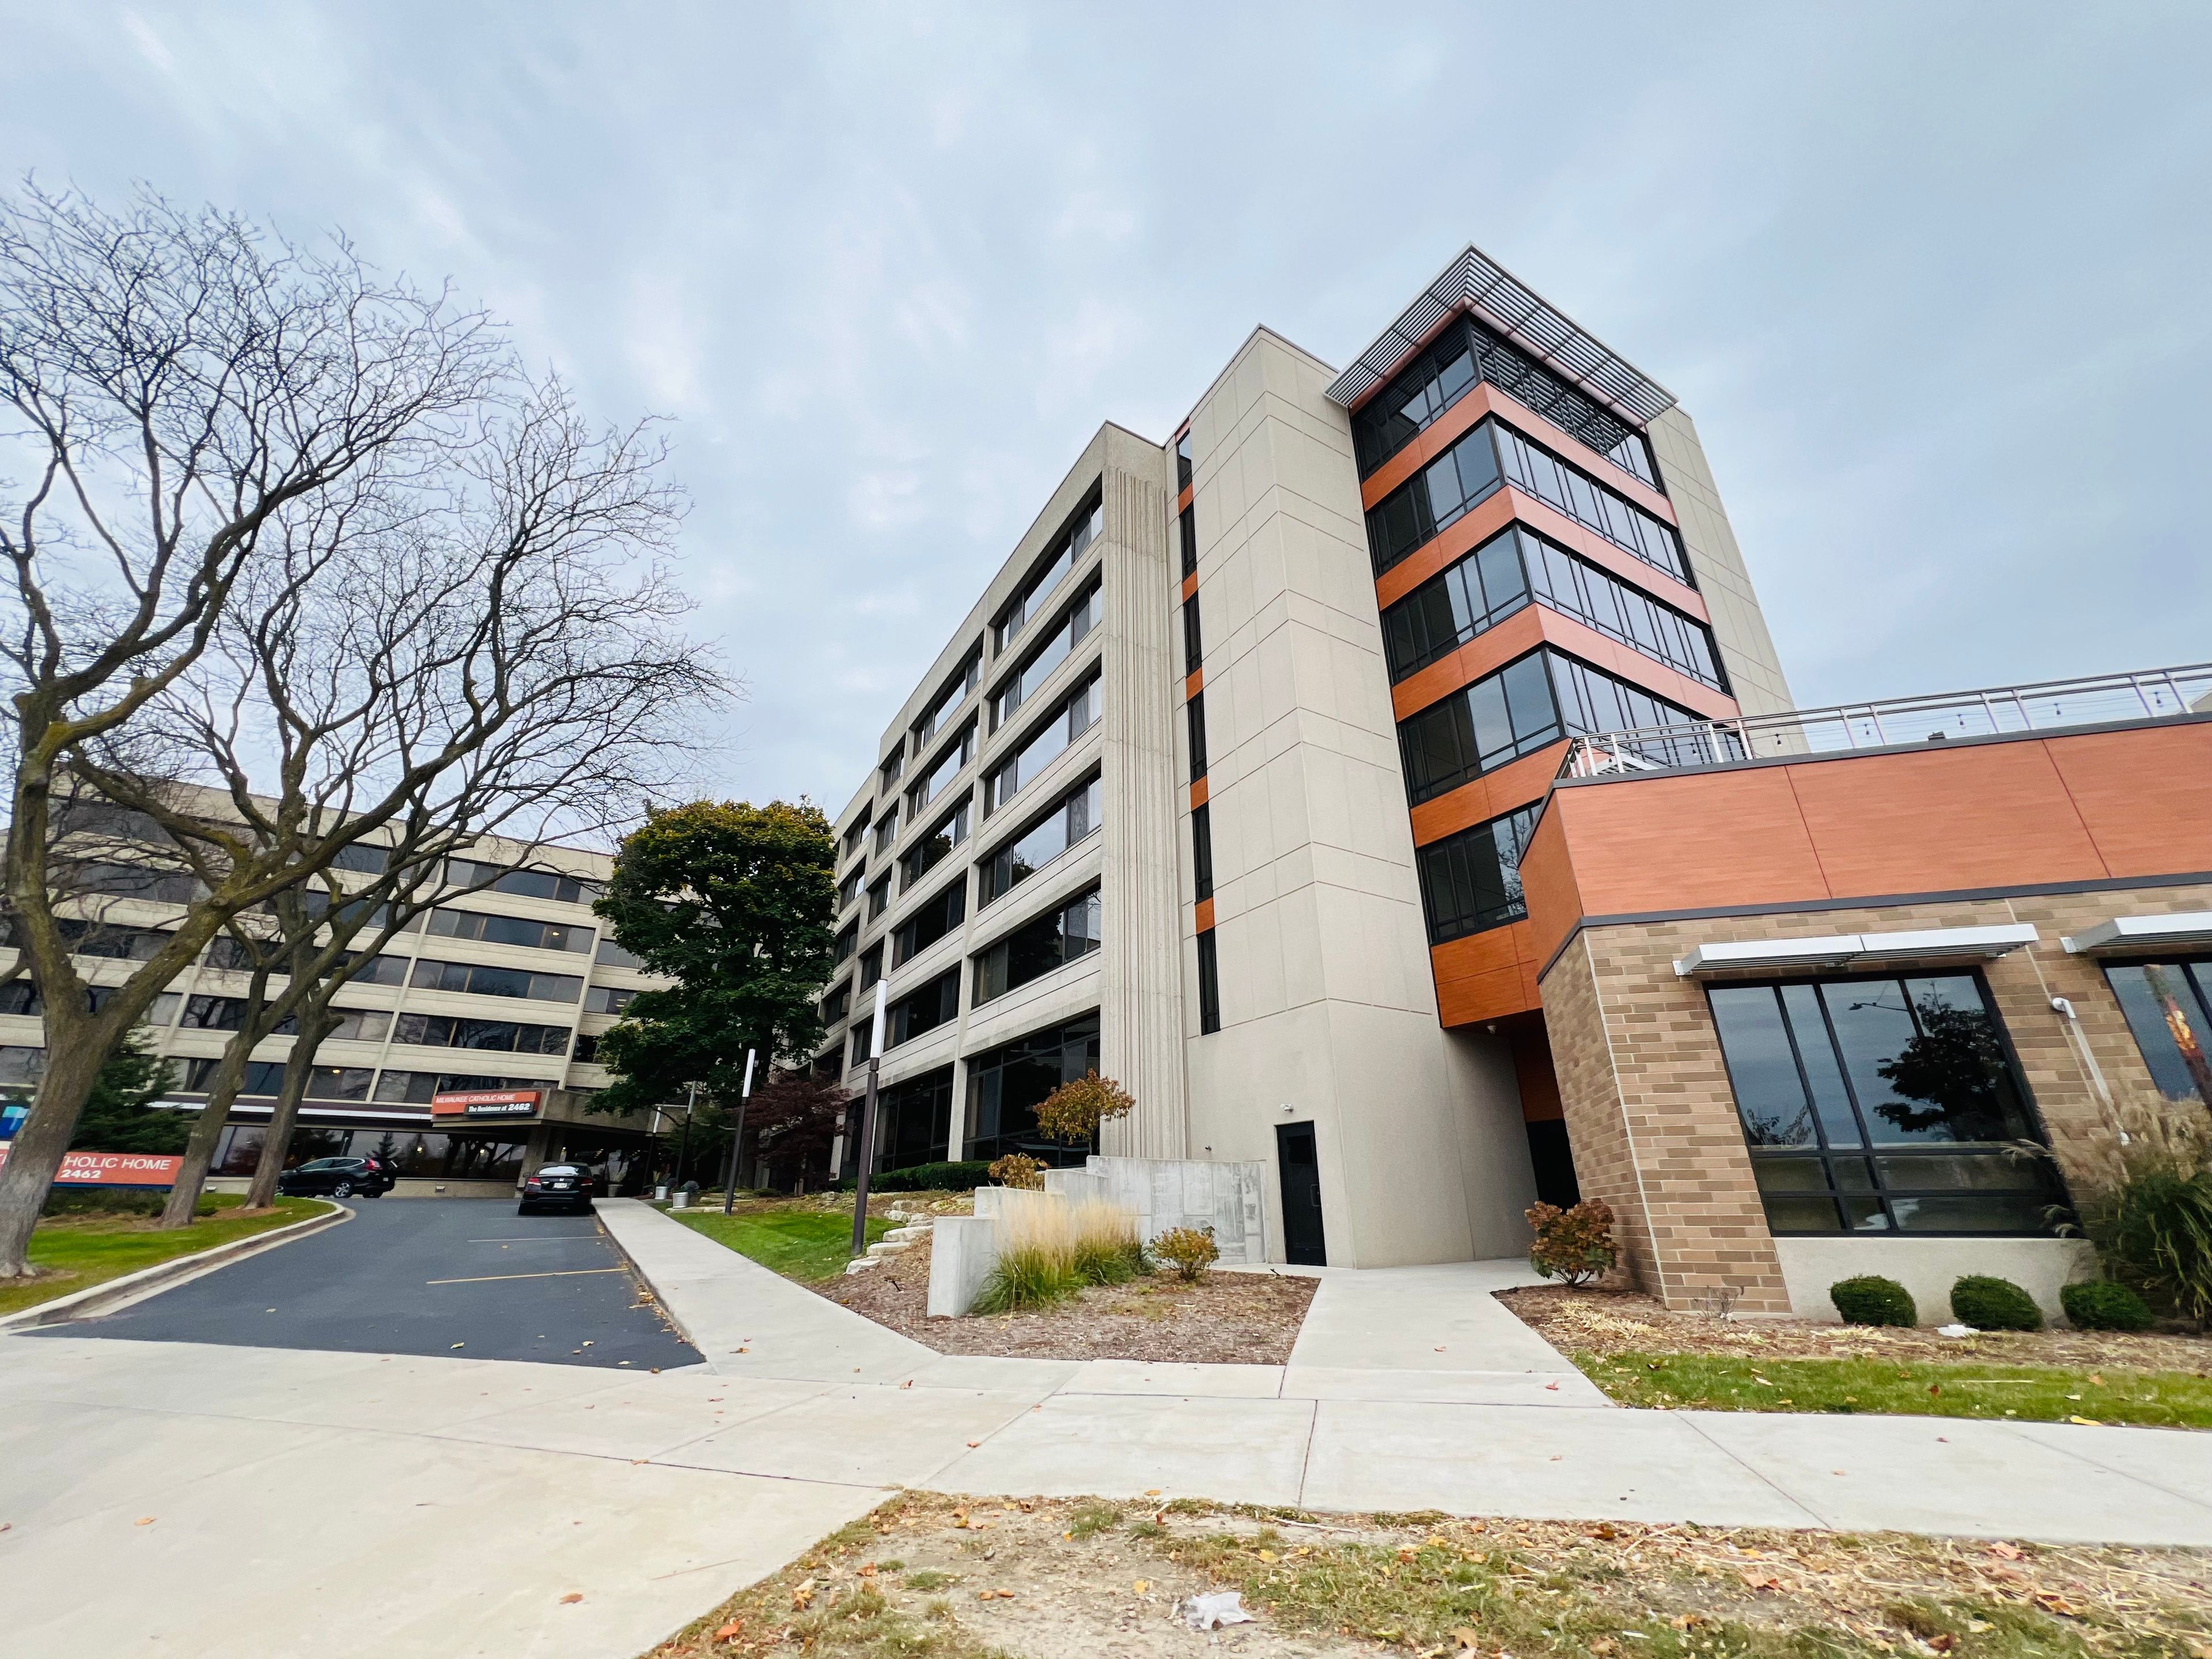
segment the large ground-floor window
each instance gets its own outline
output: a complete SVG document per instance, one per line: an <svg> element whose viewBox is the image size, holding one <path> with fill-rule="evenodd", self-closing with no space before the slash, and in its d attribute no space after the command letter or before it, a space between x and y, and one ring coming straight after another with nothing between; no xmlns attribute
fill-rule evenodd
<svg viewBox="0 0 2212 1659"><path fill-rule="evenodd" d="M2212 1106L2212 1057L2208 1057L2208 1042L2212 1042L2212 959L2108 965L2106 972L2155 1084L2166 1100Z"/></svg>
<svg viewBox="0 0 2212 1659"><path fill-rule="evenodd" d="M1978 975L1955 972L1709 988L1709 998L1770 1226L1775 1233L2024 1234L2046 1231L2062 1195L1992 1003Z"/></svg>
<svg viewBox="0 0 2212 1659"><path fill-rule="evenodd" d="M948 1152L954 1072L949 1064L880 1090L873 1169L879 1170L906 1169L922 1164L944 1161Z"/></svg>
<svg viewBox="0 0 2212 1659"><path fill-rule="evenodd" d="M1018 1151L1054 1164L1079 1162L1089 1148L1066 1146L1043 1139L1036 1127L1035 1109L1060 1084L1078 1079L1099 1066L1100 1018L1095 1012L976 1054L967 1062L968 1092L963 1156L969 1159L992 1159Z"/></svg>

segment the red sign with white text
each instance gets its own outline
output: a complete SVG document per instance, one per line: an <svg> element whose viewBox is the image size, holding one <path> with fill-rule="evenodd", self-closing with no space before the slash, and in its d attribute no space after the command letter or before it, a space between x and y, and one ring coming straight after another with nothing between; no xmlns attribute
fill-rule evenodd
<svg viewBox="0 0 2212 1659"><path fill-rule="evenodd" d="M172 1188L184 1160L181 1155L161 1155L74 1152L67 1153L55 1177L55 1185ZM4 1164L9 1147L0 1142L0 1164Z"/></svg>
<svg viewBox="0 0 2212 1659"><path fill-rule="evenodd" d="M432 1097L433 1117L462 1116L471 1117L534 1117L540 1106L543 1091L535 1090L440 1092Z"/></svg>

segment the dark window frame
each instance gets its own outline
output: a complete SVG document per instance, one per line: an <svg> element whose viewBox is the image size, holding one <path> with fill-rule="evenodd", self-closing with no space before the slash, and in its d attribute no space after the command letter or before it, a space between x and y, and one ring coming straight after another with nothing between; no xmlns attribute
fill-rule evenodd
<svg viewBox="0 0 2212 1659"><path fill-rule="evenodd" d="M1525 854L1543 803L1528 804L1417 848L1416 863L1430 944L1440 945L1523 920L1528 913L1518 880L1518 864ZM1485 854L1498 871L1501 900L1488 907L1456 906L1447 912L1439 892L1449 873L1446 867L1455 861L1482 863ZM1498 843L1501 831L1517 842L1511 866L1506 865Z"/></svg>
<svg viewBox="0 0 2212 1659"><path fill-rule="evenodd" d="M971 1006L980 1008L1100 951L1103 944L1102 884L1093 883L1006 931L969 955L973 975ZM1058 957L1048 965L1024 964L1034 969L1022 978L1013 978L1016 945L1050 925ZM1067 926L1069 916L1080 907L1091 912L1100 930L1085 935L1070 934ZM1066 947L1071 938L1086 938L1090 942L1085 947L1071 951ZM994 966L1001 964L993 989Z"/></svg>
<svg viewBox="0 0 2212 1659"><path fill-rule="evenodd" d="M1084 776L976 860L978 878L976 909L979 913L1088 841L1103 829L1103 769L1094 767ZM1087 794L1096 786L1101 790L1100 811L1079 836L1066 836L1059 851L1029 869L1028 874L1008 880L1004 886L994 886L994 868L1001 858L1057 816L1068 814L1077 797Z"/></svg>
<svg viewBox="0 0 2212 1659"><path fill-rule="evenodd" d="M1882 1238L2045 1237L2050 1235L2067 1202L2065 1183L2051 1153L2051 1137L1997 1001L1979 967L1932 965L1881 972L1763 976L1705 983L1706 1009L1755 1176L1761 1164L1816 1165L1826 1176L1824 1188L1761 1187L1760 1196L1832 1203L1838 1225L1824 1229L1778 1227L1769 1214L1768 1229L1777 1237L1802 1237ZM1998 1142L1880 1140L1874 1133L1822 988L1840 984L1905 985L1914 980L1954 979L1972 982L1994 1036L2011 1091L2032 1141L2044 1149L2041 1159L2017 1158L2013 1167L2035 1172L2041 1179L2001 1188L1910 1188L1893 1185L1885 1163L1968 1158L1995 1164L2018 1139ZM1715 992L1763 990L1773 992L1813 1134L1810 1145L1762 1146L1751 1140L1738 1079L1740 1058L1731 1058L1712 1000ZM2049 1214L2039 1226L2014 1229L1904 1228L1897 1224L1895 1202L1960 1196L2030 1194ZM1858 1127L1859 1145L1833 1146L1806 1063L1801 1035L1780 994L1798 987L1810 988L1821 1017L1821 1030L1844 1104ZM1888 1224L1880 1228L1853 1228L1846 1203L1874 1200ZM1838 1178L1838 1165L1864 1164L1867 1185L1858 1186ZM1917 1033L1921 1030L1921 1012L1907 994L1905 1010Z"/></svg>
<svg viewBox="0 0 2212 1659"><path fill-rule="evenodd" d="M1216 1034L1223 1028L1218 984L1218 928L1211 928L1197 934L1197 985L1200 1035Z"/></svg>

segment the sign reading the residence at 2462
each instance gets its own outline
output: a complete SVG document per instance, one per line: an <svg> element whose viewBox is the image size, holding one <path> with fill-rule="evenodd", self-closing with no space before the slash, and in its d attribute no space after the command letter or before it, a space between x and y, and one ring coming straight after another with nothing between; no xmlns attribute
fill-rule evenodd
<svg viewBox="0 0 2212 1659"><path fill-rule="evenodd" d="M464 1116L469 1118L533 1118L538 1115L544 1092L538 1089L441 1092L432 1097L433 1117Z"/></svg>
<svg viewBox="0 0 2212 1659"><path fill-rule="evenodd" d="M172 1188L183 1162L182 1156L82 1152L67 1152L55 1178L55 1185ZM0 1163L4 1163L9 1147L0 1142Z"/></svg>

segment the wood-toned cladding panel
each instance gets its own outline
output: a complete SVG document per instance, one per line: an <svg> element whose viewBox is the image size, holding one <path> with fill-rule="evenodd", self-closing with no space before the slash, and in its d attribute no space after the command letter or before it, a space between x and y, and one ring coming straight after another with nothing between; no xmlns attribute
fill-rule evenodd
<svg viewBox="0 0 2212 1659"><path fill-rule="evenodd" d="M1541 964L1533 953L1533 936L1528 921L1496 927L1431 947L1431 963L1437 987L1440 1022L1447 1027L1495 1019L1540 1008L1535 970Z"/></svg>

